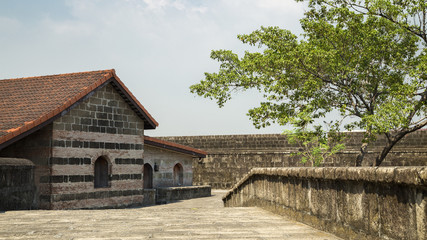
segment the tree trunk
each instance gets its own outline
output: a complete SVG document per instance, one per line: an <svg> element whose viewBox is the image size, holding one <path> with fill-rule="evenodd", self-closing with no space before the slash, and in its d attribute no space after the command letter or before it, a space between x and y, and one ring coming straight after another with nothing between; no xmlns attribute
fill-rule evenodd
<svg viewBox="0 0 427 240"><path fill-rule="evenodd" d="M368 143L364 142L366 143L363 143L360 149L360 153L358 155L356 159L356 167L362 166L362 163L365 156L367 152Z"/></svg>
<svg viewBox="0 0 427 240"><path fill-rule="evenodd" d="M376 158L374 166L380 166L380 165L384 160L387 155L390 151L392 147L392 145L388 144L382 151Z"/></svg>
<svg viewBox="0 0 427 240"><path fill-rule="evenodd" d="M408 132L400 132L400 133L393 137L389 139L387 144L376 158L374 165L377 166L381 166L379 165L383 162L390 151L398 141L400 141Z"/></svg>

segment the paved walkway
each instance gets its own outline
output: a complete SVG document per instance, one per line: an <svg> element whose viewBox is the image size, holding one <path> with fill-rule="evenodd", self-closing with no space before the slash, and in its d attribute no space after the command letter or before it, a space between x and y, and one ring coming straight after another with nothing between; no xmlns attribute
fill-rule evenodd
<svg viewBox="0 0 427 240"><path fill-rule="evenodd" d="M116 239L259 239L340 239L329 234L319 231L300 223L288 220L258 208L224 208L221 201L224 191L213 191L212 197L187 200L175 203L142 208L102 210L78 210L56 211L39 210L27 211L11 211L0 213L0 239Z"/></svg>

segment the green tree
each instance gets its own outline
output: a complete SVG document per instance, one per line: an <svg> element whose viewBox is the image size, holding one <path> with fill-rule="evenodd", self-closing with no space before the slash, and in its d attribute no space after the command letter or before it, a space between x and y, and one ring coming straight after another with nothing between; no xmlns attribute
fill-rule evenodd
<svg viewBox="0 0 427 240"><path fill-rule="evenodd" d="M301 156L301 162L303 163L310 162L312 166L320 166L324 161L345 148L343 141L345 139L345 135L337 130L339 129L334 128L328 128L326 132L321 125L317 125L313 126L312 125L313 129L307 129L307 127L311 127L307 124L297 128L293 130L289 130L285 131L285 133L289 143L297 145L299 147L299 151L295 153L290 153L293 155Z"/></svg>
<svg viewBox="0 0 427 240"><path fill-rule="evenodd" d="M309 2L309 8L301 22L304 33L300 38L288 31L277 27L262 27L250 34L237 36L243 43L260 47L260 52L247 52L241 57L229 50L220 50L212 51L211 58L221 62L218 73L205 73L205 79L190 87L191 92L211 99L215 99L220 107L231 98L234 91L243 91L247 89L256 89L263 94L264 100L259 106L249 110L248 114L256 127L264 127L274 123L293 126L299 129L307 128L307 123L312 124L324 118L334 118L330 124L342 126L345 130L363 129L365 132L356 164L360 166L367 152L369 144L381 134L385 135L387 141L383 149L372 164L379 166L396 143L406 135L427 125L426 111L427 95L427 56L425 36L425 20L426 5L424 1L399 1L401 7L395 7L395 1L361 1L341 0L336 1L318 0ZM410 20L410 16L417 16L420 21Z"/></svg>
<svg viewBox="0 0 427 240"><path fill-rule="evenodd" d="M374 16L386 19L401 28L420 38L426 45L427 41L427 34L426 30L427 20L427 2L423 0L365 0L311 0L309 1L310 6L318 7L324 5L326 5L334 9L345 8L349 8L359 13L366 15ZM300 1L304 0L297 0Z"/></svg>

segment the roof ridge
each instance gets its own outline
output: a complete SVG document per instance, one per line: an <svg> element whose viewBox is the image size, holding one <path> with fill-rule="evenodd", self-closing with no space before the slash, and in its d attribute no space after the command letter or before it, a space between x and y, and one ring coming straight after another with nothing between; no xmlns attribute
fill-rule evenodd
<svg viewBox="0 0 427 240"><path fill-rule="evenodd" d="M129 95L136 104L140 107L142 111L146 113L148 118L153 121L153 124L157 126L159 125L159 124L146 109L133 94L126 86L116 74L114 69L112 69L111 76L106 76L107 78L112 77L114 77L116 81L120 84Z"/></svg>
<svg viewBox="0 0 427 240"><path fill-rule="evenodd" d="M65 76L68 76L78 74L91 73L102 72L106 72L113 73L115 76L115 70L114 68L112 69L99 70L85 71L69 73L56 74L46 75L35 76L27 77L16 78L0 79L0 81L9 80L19 80L36 78L45 77Z"/></svg>
<svg viewBox="0 0 427 240"><path fill-rule="evenodd" d="M209 154L205 151L192 147L187 146L177 143L160 139L153 137L149 137L151 136L144 135L144 141L146 140L154 142L160 144L167 145L173 147L178 148L196 153L202 155L206 155Z"/></svg>

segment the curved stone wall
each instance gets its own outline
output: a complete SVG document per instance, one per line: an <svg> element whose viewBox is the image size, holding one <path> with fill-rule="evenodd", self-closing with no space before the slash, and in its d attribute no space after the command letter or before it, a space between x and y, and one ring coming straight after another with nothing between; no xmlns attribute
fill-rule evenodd
<svg viewBox="0 0 427 240"><path fill-rule="evenodd" d="M298 167L294 168L259 168L253 169L230 190L223 199L226 207L256 206L294 219L325 231L331 232L346 239L401 239L418 240L427 239L427 167L385 167L381 168L363 167L327 167L313 168Z"/></svg>

